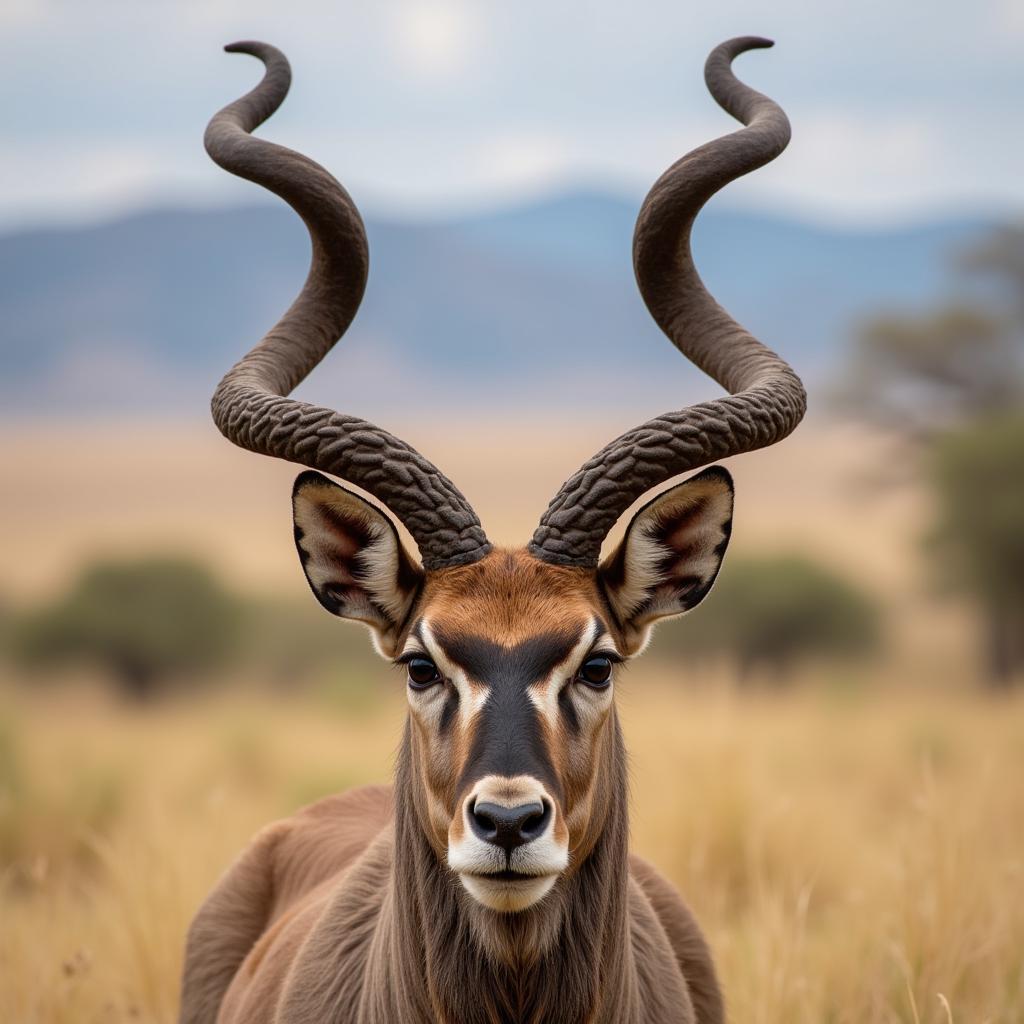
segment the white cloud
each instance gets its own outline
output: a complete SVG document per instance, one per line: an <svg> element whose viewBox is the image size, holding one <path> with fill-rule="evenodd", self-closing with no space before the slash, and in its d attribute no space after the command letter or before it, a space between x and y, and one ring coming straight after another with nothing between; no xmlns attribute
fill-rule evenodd
<svg viewBox="0 0 1024 1024"><path fill-rule="evenodd" d="M567 172L573 160L568 140L563 136L541 131L498 131L492 136L482 140L475 146L471 156L470 171L493 188L518 187L530 188L539 183L550 181Z"/></svg>
<svg viewBox="0 0 1024 1024"><path fill-rule="evenodd" d="M0 206L0 216L9 223L30 222L75 218L87 210L95 216L141 201L159 191L159 182L170 177L167 161L158 154L143 147L124 144L105 144L90 148L64 146L55 140L51 142L24 144L0 162L0 195L6 199Z"/></svg>
<svg viewBox="0 0 1024 1024"><path fill-rule="evenodd" d="M1015 36L1024 35L1024 2L1020 0L996 0L994 12L995 28L997 32L1007 32Z"/></svg>
<svg viewBox="0 0 1024 1024"><path fill-rule="evenodd" d="M475 9L464 3L451 0L416 0L388 11L392 41L399 61L415 73L431 79L448 79L464 73L471 63L481 28Z"/></svg>
<svg viewBox="0 0 1024 1024"><path fill-rule="evenodd" d="M888 113L870 116L830 110L802 113L796 121L795 135L784 164L772 183L777 192L794 200L810 194L816 203L848 206L855 215L872 206L881 208L919 200L928 187L927 178L929 170L941 162L943 140L925 120L910 114Z"/></svg>
<svg viewBox="0 0 1024 1024"><path fill-rule="evenodd" d="M155 0L0 0L0 91L19 98L5 113L5 159L0 165L0 223L69 210L87 218L155 197L255 199L258 190L230 180L207 162L198 145L205 118L257 78L251 62L223 58L219 45L238 37L267 38L287 50L296 73L294 94L263 134L309 153L376 205L441 210L574 179L641 190L682 152L733 127L702 89L699 70L708 44L741 31L765 31L779 36L779 51L743 59L740 75L784 103L794 123L794 143L784 158L729 188L727 202L795 207L849 220L958 202L1024 205L1024 144L1013 131L1024 83L1020 62L992 57L1024 32L1024 0L983 0L971 16L953 6L897 1L884 16L869 5L845 5L823 18L811 0L782 0L769 11L749 0L696 10L665 0L571 2L560 5L524 0L514 7L475 0L381 0L370 5L330 0ZM906 45L908 25L917 33L915 47Z"/></svg>
<svg viewBox="0 0 1024 1024"><path fill-rule="evenodd" d="M386 126L340 131L334 120L319 123L316 129L282 123L266 135L310 154L340 178L365 210L433 214L511 200L555 186L583 183L642 193L678 156L733 127L724 117L710 114L703 120L662 115L628 120L604 118L563 128L525 123L474 131L425 123L397 132ZM950 132L948 121L907 110L876 114L798 107L790 111L795 128L793 144L779 160L729 186L719 202L750 207L777 208L856 223L912 216L960 203L979 208L1023 207L1024 148L1000 130L995 115ZM0 222L15 223L83 217L91 219L150 202L254 202L268 198L257 187L230 177L211 165L193 138L120 142L55 140L21 146L0 168Z"/></svg>
<svg viewBox="0 0 1024 1024"><path fill-rule="evenodd" d="M46 22L55 12L53 3L49 0L4 0L0 7L0 27L10 31L22 30L35 27Z"/></svg>
<svg viewBox="0 0 1024 1024"><path fill-rule="evenodd" d="M888 110L868 113L818 109L792 111L794 138L789 151L779 161L754 176L754 191L761 199L855 223L919 215L960 206L975 210L1024 207L1024 191L1020 186L1024 146L1001 130L998 115L946 108L938 111L916 108L898 109L894 103Z"/></svg>

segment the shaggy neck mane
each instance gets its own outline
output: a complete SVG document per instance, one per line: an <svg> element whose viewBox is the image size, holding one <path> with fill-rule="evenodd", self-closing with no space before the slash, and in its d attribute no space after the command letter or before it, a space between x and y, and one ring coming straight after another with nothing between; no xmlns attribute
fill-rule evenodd
<svg viewBox="0 0 1024 1024"><path fill-rule="evenodd" d="M392 981L399 1005L414 1019L490 1024L538 1024L555 1020L569 1024L600 1020L629 1021L633 1015L635 985L628 911L628 830L625 755L616 721L608 756L601 768L608 794L607 819L589 856L538 905L518 914L499 914L476 904L437 855L424 834L415 805L416 789L408 729L400 754L395 783L396 814L393 869L394 901Z"/></svg>

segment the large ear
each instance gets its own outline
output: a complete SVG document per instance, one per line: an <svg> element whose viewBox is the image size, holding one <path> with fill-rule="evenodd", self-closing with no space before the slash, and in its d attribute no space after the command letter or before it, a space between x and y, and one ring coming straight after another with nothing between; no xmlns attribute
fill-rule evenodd
<svg viewBox="0 0 1024 1024"><path fill-rule="evenodd" d="M318 473L307 470L296 479L292 495L295 542L306 577L318 601L331 613L369 625L378 651L387 658L395 655L400 634L421 586L423 572L403 548L394 525L386 515L365 500Z"/></svg>
<svg viewBox="0 0 1024 1024"><path fill-rule="evenodd" d="M635 514L621 543L599 568L599 575L610 603L622 627L629 654L638 653L646 644L653 624L661 618L679 615L696 606L709 592L717 576L731 532L734 488L730 474L721 467L712 467L660 494Z"/></svg>

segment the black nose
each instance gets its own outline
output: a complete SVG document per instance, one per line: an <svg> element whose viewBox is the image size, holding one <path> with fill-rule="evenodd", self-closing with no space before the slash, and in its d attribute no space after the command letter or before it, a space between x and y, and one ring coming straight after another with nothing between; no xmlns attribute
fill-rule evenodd
<svg viewBox="0 0 1024 1024"><path fill-rule="evenodd" d="M476 802L470 814L470 823L475 834L485 841L503 848L508 852L537 838L544 832L551 815L550 807L545 803L534 803L513 807Z"/></svg>

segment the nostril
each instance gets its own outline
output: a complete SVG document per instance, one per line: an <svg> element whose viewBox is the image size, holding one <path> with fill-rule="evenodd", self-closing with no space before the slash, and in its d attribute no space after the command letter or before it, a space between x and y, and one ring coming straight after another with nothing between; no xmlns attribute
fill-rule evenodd
<svg viewBox="0 0 1024 1024"><path fill-rule="evenodd" d="M470 817L473 829L479 837L488 841L492 841L497 837L498 825L488 810L491 805L484 804L474 805L470 812Z"/></svg>
<svg viewBox="0 0 1024 1024"><path fill-rule="evenodd" d="M551 813L550 807L546 802L537 807L521 822L520 833L524 841L531 841L541 836L545 830L550 819Z"/></svg>

